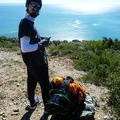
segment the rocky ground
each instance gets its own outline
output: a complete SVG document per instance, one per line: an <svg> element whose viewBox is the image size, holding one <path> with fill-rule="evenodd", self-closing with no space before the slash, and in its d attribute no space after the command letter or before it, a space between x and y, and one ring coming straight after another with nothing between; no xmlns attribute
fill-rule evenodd
<svg viewBox="0 0 120 120"><path fill-rule="evenodd" d="M0 54L0 120L39 120L39 119L43 112L43 105L41 100L41 102L33 113L29 113L24 109L27 104L29 104L28 99L27 101L26 86L26 68L23 62L20 54L17 54L20 52L10 52L2 51L1 49ZM48 56L49 62L49 71L50 79L51 81L53 77L57 76L61 76L65 77L69 75L70 76L77 80L80 76L81 78L83 74L87 74L82 71L78 71L74 69L72 65L74 63L70 59L62 57L52 57ZM96 111L95 116L95 120L109 120L105 118L108 117L109 117L109 110L106 106L106 95L108 91L107 89L103 87L99 87L92 84L90 84L82 83L86 90L88 92L94 97L97 102L97 104L95 108ZM38 97L41 99L40 89L39 85L37 85L36 92L36 97ZM103 110L104 108L104 112Z"/></svg>

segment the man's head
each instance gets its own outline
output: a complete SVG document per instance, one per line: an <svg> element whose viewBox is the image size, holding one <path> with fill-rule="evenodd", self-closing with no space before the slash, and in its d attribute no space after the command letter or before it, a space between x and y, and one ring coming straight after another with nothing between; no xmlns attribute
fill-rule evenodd
<svg viewBox="0 0 120 120"><path fill-rule="evenodd" d="M42 0L26 0L26 4L25 5L27 9L26 10L30 15L31 16L35 18L36 17L39 15L39 10L41 9L42 5Z"/></svg>

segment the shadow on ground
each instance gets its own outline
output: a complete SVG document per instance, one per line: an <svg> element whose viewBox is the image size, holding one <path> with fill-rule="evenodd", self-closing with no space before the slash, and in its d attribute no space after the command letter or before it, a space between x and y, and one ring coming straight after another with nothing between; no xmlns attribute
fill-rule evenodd
<svg viewBox="0 0 120 120"><path fill-rule="evenodd" d="M22 117L20 120L30 120L30 118L32 114L34 111L35 110L31 110L31 111L26 112Z"/></svg>

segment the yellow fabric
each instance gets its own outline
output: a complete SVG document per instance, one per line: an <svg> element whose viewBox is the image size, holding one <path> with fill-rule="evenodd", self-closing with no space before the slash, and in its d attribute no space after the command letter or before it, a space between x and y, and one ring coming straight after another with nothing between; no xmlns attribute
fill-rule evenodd
<svg viewBox="0 0 120 120"><path fill-rule="evenodd" d="M54 78L53 80L54 84L58 85L62 84L64 79L61 77L54 77Z"/></svg>

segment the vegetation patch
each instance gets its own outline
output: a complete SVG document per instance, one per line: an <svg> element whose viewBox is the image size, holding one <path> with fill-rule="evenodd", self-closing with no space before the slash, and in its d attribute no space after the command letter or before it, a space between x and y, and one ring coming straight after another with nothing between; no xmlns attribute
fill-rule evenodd
<svg viewBox="0 0 120 120"><path fill-rule="evenodd" d="M14 38L8 38L4 36L1 36L0 39L0 48L6 50L6 49L10 51L16 51L20 48L18 48L19 43L17 38L13 37Z"/></svg>
<svg viewBox="0 0 120 120"><path fill-rule="evenodd" d="M116 39L114 41L113 39L104 37L103 40L98 40L94 41L94 40L78 42L58 41L52 41L48 47L47 49L49 54L53 56L66 56L68 57L74 61L74 66L77 70L81 70L86 72L87 74L82 77L83 81L86 82L93 83L99 86L104 86L108 88L109 90L109 98L107 98L108 105L110 106L112 111L115 115L118 120L119 120L120 106L120 89L119 91L120 82L120 41ZM11 51L16 51L19 49L18 46L19 43L17 38L12 38L0 37L0 48ZM20 64L17 60L15 64ZM1 98L5 97L2 94Z"/></svg>
<svg viewBox="0 0 120 120"><path fill-rule="evenodd" d="M67 56L74 60L74 67L79 70L83 70L84 71L88 74L83 76L83 81L86 82L93 83L99 86L104 86L108 88L110 92L109 93L108 103L111 108L112 112L115 113L117 119L119 117L120 109L120 92L119 88L120 84L120 61L119 63L120 57L120 41L116 39L114 41L113 39L104 37L103 40L94 41L90 40L90 41L74 42L70 42L64 41L60 42L60 41L52 41L49 47L49 54L53 55L62 56Z"/></svg>

